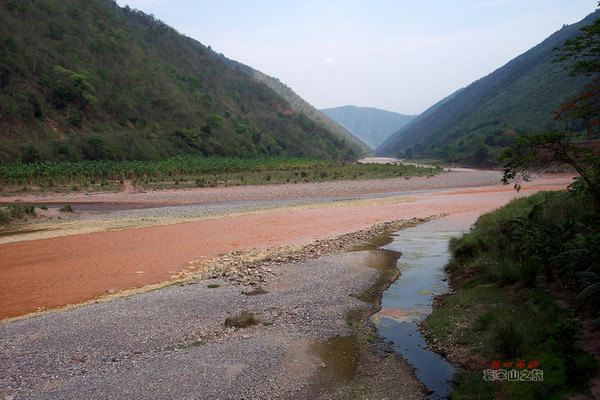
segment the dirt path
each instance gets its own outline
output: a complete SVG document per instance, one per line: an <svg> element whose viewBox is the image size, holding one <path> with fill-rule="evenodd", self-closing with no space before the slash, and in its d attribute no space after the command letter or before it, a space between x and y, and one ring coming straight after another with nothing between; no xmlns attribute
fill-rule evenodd
<svg viewBox="0 0 600 400"><path fill-rule="evenodd" d="M183 270L190 261L206 258L233 251L272 247L284 244L301 244L362 229L383 221L471 211L483 212L497 207L520 195L527 195L537 190L564 188L570 180L564 176L537 180L529 184L518 194L508 187L499 186L465 189L397 197L381 203L345 203L337 207L304 209L233 217L95 233L0 245L0 318L18 316L44 308L51 308L92 299L107 293L169 280L173 274Z"/></svg>

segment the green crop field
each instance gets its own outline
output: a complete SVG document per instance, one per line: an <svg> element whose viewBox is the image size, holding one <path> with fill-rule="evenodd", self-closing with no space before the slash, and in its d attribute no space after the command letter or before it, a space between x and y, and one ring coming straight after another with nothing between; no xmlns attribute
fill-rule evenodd
<svg viewBox="0 0 600 400"><path fill-rule="evenodd" d="M50 190L79 189L110 189L118 182L131 180L141 187L158 188L177 186L225 186L254 184L287 183L349 179L368 179L421 176L432 176L442 171L442 168L432 168L409 165L353 164L334 161L289 157L247 158L180 156L158 161L112 161L108 160L94 161L56 162L9 164L0 164L0 183L5 191Z"/></svg>

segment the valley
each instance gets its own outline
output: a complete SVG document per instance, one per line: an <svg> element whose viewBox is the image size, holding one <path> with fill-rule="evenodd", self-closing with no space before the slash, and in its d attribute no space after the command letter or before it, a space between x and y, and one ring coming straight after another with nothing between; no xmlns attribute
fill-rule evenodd
<svg viewBox="0 0 600 400"><path fill-rule="evenodd" d="M8 0L0 2L0 400L126 399L471 400L591 400L600 397L600 4L590 0L536 4L529 2L369 2L357 0L321 2L224 2L117 0Z"/></svg>
<svg viewBox="0 0 600 400"><path fill-rule="evenodd" d="M403 360L379 355L369 344L371 327L361 318L377 309L378 294L396 275L393 261L385 270L387 252L380 253L368 241L431 218L480 214L518 197L544 190L564 188L571 180L571 176L542 176L523 188L521 195L498 183L498 171L455 170L429 178L277 185L258 187L205 188L167 192L46 195L36 200L47 203L68 200L78 212L71 221L34 232L3 236L0 251L9 268L2 268L0 307L3 318L25 315L1 324L5 345L20 337L24 345L1 352L12 369L2 390L28 397L49 398L79 391L94 399L102 393L124 392L133 397L146 397L149 392L172 395L180 380L171 378L180 368L165 367L175 360L184 366L188 357L238 359L235 363L224 362L210 373L203 361L191 370L207 379L222 368L230 378L217 380L205 398L218 398L220 392L256 397L278 395L322 398L347 397L349 387L364 392L421 398L423 391ZM350 346L356 365L346 374L329 376L322 386L309 384L323 367L319 359L338 364L336 346ZM56 360L12 364L22 351L33 351L38 346L49 346ZM219 328L224 319L246 310L254 314L259 321L250 328ZM122 382L147 378L155 373L168 383L155 388L123 388ZM252 359L253 348L266 352L261 373L238 375ZM180 328L157 331L146 338L148 320L154 326L172 326L174 318ZM30 337L40 323L59 337ZM363 291L373 294L349 304L346 295ZM276 372L290 363L294 359L294 376ZM130 225L110 226L110 222L129 220ZM356 315L357 320L349 326L345 315ZM291 339L304 344L292 351ZM232 381L248 380L248 384L231 386ZM97 379L109 385L87 386ZM82 325L93 335L82 338ZM54 372L50 381L43 376L48 369ZM332 312L323 314L322 301ZM251 382L272 381L258 387ZM244 294L255 291L261 295L250 297ZM333 284L342 289L334 291L327 289ZM384 369L394 365L394 375ZM50 392L44 382L53 382ZM36 194L23 200L35 201ZM191 392L195 386L184 385Z"/></svg>

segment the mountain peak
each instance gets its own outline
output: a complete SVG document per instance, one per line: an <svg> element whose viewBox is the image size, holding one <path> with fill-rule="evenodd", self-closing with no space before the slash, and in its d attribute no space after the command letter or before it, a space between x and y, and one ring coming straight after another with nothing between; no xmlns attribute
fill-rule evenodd
<svg viewBox="0 0 600 400"><path fill-rule="evenodd" d="M322 109L321 111L335 121L350 131L373 149L380 145L386 139L392 134L410 122L415 116L402 114L371 107L361 107L353 105L344 106Z"/></svg>

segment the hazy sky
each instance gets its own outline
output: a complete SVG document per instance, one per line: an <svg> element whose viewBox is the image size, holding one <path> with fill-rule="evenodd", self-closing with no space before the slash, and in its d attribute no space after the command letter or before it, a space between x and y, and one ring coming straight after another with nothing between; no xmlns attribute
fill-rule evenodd
<svg viewBox="0 0 600 400"><path fill-rule="evenodd" d="M350 104L375 107L406 113L418 113L455 90L491 72L560 28L563 24L576 22L594 10L597 0L306 0L117 0L120 5L126 4L151 14L177 29L233 59L240 61L270 75L277 77L318 108Z"/></svg>

